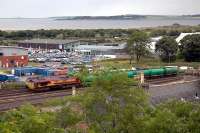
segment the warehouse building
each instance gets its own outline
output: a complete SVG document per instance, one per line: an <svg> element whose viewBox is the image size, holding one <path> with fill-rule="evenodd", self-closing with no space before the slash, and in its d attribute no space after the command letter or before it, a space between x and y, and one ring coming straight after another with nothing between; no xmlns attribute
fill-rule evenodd
<svg viewBox="0 0 200 133"><path fill-rule="evenodd" d="M27 50L23 48L18 47L6 46L0 46L0 67L7 68L16 67L20 67L28 65L28 50Z"/></svg>
<svg viewBox="0 0 200 133"><path fill-rule="evenodd" d="M126 45L126 43L101 43L91 42L76 40L66 40L48 39L30 39L32 40L28 40L20 41L18 42L18 46L30 49L46 50L57 49L68 52L80 52L85 54L94 55L103 55L108 54L106 55L119 54L124 53L124 49Z"/></svg>
<svg viewBox="0 0 200 133"><path fill-rule="evenodd" d="M75 49L74 48L78 46L79 44L80 46L80 41L78 40L67 40L51 39L32 39L30 40L26 40L20 41L17 43L19 47L22 47L30 49L30 48L32 49L49 50L56 49L64 51L71 52L75 51Z"/></svg>
<svg viewBox="0 0 200 133"><path fill-rule="evenodd" d="M75 51L83 53L85 55L95 55L93 56L98 55L118 55L125 54L125 51L126 43L120 43L122 44L118 43L97 43L99 44L87 45L80 45L75 48Z"/></svg>
<svg viewBox="0 0 200 133"><path fill-rule="evenodd" d="M189 35L193 35L200 34L200 32L197 32L193 33L181 33L176 39L177 42L180 46L181 44L181 40L185 37Z"/></svg>

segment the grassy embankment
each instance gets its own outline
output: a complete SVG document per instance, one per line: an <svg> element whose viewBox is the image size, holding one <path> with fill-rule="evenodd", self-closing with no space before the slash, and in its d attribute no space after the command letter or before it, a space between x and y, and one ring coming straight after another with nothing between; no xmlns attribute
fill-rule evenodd
<svg viewBox="0 0 200 133"><path fill-rule="evenodd" d="M134 63L130 64L128 59L114 59L99 61L92 63L95 65L99 65L105 67L124 69L129 69L133 67L150 68L158 68L164 66L188 66L196 68L200 67L200 62L186 62L182 60L177 60L176 62L170 63L165 63L161 61L158 59L147 58L143 58L139 63L137 63L133 61L133 62ZM42 66L42 63L29 62L29 66Z"/></svg>
<svg viewBox="0 0 200 133"><path fill-rule="evenodd" d="M164 66L188 66L196 68L200 67L200 62L186 62L182 60L177 60L176 62L170 63L166 63L159 61L161 60L155 59L148 59L144 58L146 59L141 59L141 61L139 63L133 62L133 64L130 64L128 59L118 60L120 59L109 60L101 61L94 63L101 66L108 67L123 69L130 69L132 67L150 68L158 68Z"/></svg>

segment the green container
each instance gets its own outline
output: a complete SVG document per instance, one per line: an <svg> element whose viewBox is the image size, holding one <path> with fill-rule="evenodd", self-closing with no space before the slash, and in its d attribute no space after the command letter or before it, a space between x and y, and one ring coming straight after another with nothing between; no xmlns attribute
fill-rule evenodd
<svg viewBox="0 0 200 133"><path fill-rule="evenodd" d="M84 86L91 86L94 81L96 77L92 75L90 75L84 78L83 79L82 81Z"/></svg>
<svg viewBox="0 0 200 133"><path fill-rule="evenodd" d="M137 71L129 71L128 74L128 78L133 78L137 75Z"/></svg>
<svg viewBox="0 0 200 133"><path fill-rule="evenodd" d="M165 69L161 68L159 69L150 69L151 71L151 76L163 76L165 73Z"/></svg>
<svg viewBox="0 0 200 133"><path fill-rule="evenodd" d="M85 83L86 82L93 82L95 80L95 76L91 75L88 76L83 79Z"/></svg>
<svg viewBox="0 0 200 133"><path fill-rule="evenodd" d="M148 76L147 77L151 76L151 69L146 69L148 70L143 70L144 76Z"/></svg>
<svg viewBox="0 0 200 133"><path fill-rule="evenodd" d="M173 67L169 68L165 68L165 75L171 75L179 73L178 72L178 68L176 67Z"/></svg>

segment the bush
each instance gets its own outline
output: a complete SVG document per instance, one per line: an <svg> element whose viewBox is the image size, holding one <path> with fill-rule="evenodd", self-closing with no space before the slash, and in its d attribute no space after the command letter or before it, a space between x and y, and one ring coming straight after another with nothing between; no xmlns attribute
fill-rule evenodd
<svg viewBox="0 0 200 133"><path fill-rule="evenodd" d="M181 44L180 49L181 52L184 57L185 60L191 62L196 62L194 61L199 62L200 60L200 40L199 42L200 38L200 35L196 34L192 35L189 35L185 37L181 40Z"/></svg>

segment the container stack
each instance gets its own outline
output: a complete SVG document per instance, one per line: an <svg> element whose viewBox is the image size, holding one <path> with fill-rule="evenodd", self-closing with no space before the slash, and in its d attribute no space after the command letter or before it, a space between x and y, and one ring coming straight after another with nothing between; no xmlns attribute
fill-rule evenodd
<svg viewBox="0 0 200 133"><path fill-rule="evenodd" d="M33 75L49 76L53 76L66 75L68 71L68 69L66 67L62 68L53 68L55 69L49 68L48 67L46 68L29 67L24 67L22 68L17 68L14 70L14 74L17 76L20 76Z"/></svg>
<svg viewBox="0 0 200 133"><path fill-rule="evenodd" d="M0 74L0 82L11 81L18 81L18 77L14 75L8 74Z"/></svg>

